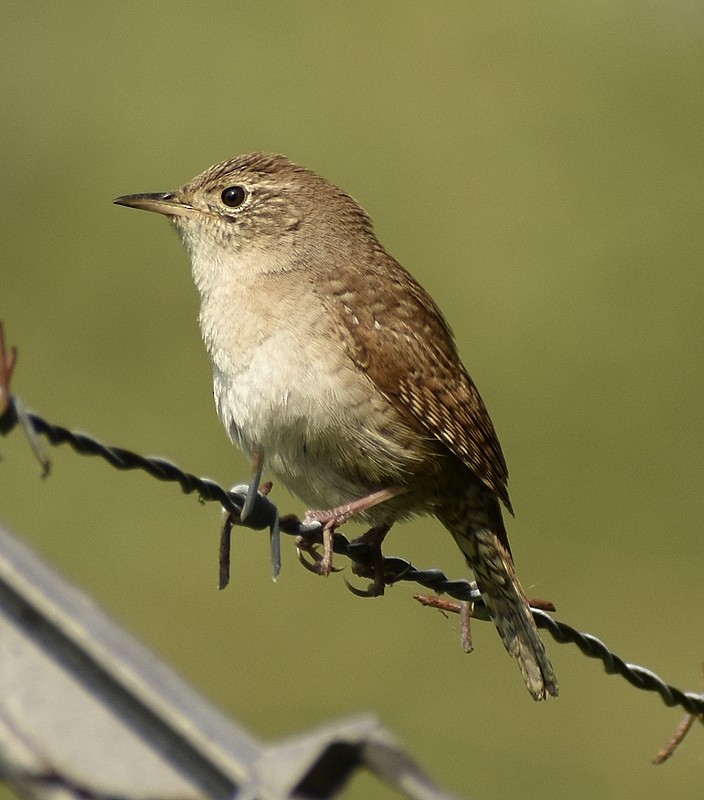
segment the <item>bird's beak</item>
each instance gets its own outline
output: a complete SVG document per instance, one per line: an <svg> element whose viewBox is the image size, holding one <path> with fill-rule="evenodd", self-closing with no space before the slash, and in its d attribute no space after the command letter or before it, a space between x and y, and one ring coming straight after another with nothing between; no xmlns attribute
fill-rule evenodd
<svg viewBox="0 0 704 800"><path fill-rule="evenodd" d="M144 194L125 195L116 198L112 201L116 204L149 211L169 216L188 216L193 210L192 206L186 204L176 200L173 193L142 193Z"/></svg>

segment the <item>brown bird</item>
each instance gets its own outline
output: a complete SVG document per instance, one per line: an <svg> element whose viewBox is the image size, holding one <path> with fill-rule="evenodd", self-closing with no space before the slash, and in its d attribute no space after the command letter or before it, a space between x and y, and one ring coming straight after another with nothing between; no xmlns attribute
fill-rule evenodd
<svg viewBox="0 0 704 800"><path fill-rule="evenodd" d="M378 241L368 215L350 196L321 177L279 155L252 153L215 165L173 192L124 196L114 202L165 214L173 223L191 257L194 280L201 295L200 326L214 368L214 393L219 416L233 442L252 458L263 451L268 469L311 508L331 510L309 515L324 522L328 545L321 569L329 571L331 564L331 530L354 513L381 537L394 522L417 515L435 515L451 533L470 566L507 651L516 658L529 691L536 700L558 693L557 682L514 568L500 503L511 512L504 456L487 410L457 351L449 325L430 296Z"/></svg>

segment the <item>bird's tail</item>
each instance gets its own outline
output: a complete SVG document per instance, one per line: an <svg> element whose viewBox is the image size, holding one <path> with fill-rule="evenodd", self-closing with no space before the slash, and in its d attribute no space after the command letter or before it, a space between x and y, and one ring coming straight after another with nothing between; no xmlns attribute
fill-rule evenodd
<svg viewBox="0 0 704 800"><path fill-rule="evenodd" d="M441 520L449 529L466 558L484 598L489 613L497 628L506 649L517 660L528 690L536 701L558 695L558 685L553 668L540 637L527 600L518 578L508 549L490 529L467 524L466 519L460 525L458 520L445 519L440 515Z"/></svg>

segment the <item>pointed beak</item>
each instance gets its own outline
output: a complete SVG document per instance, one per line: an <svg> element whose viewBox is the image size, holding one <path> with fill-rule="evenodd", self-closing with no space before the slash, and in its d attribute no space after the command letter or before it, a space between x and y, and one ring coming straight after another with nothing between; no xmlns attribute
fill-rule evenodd
<svg viewBox="0 0 704 800"><path fill-rule="evenodd" d="M112 201L116 204L149 211L169 216L188 216L193 210L192 206L188 205L176 200L173 193L145 193L117 197Z"/></svg>

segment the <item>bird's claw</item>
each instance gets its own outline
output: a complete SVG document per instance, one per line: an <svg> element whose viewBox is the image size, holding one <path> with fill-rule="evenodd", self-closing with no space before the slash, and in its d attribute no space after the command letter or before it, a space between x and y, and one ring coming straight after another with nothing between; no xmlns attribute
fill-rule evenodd
<svg viewBox="0 0 704 800"><path fill-rule="evenodd" d="M311 553L313 556L318 554L312 553L308 548L304 549L299 546L297 549L297 556L299 561L304 568L310 572L315 574L319 574L317 563L314 561L310 561L305 557L304 553Z"/></svg>
<svg viewBox="0 0 704 800"><path fill-rule="evenodd" d="M343 580L347 589L355 596L363 598L376 597L381 596L384 592L384 585L381 586L381 592L375 581L369 584L367 589L360 589L356 587L343 575Z"/></svg>
<svg viewBox="0 0 704 800"><path fill-rule="evenodd" d="M300 562L307 570L315 574L326 576L334 572L343 572L342 568L336 568L332 566L331 559L326 560L325 556L318 553L314 546L301 541L300 536L297 545L297 555ZM312 560L308 560L305 556L306 554L310 556Z"/></svg>

